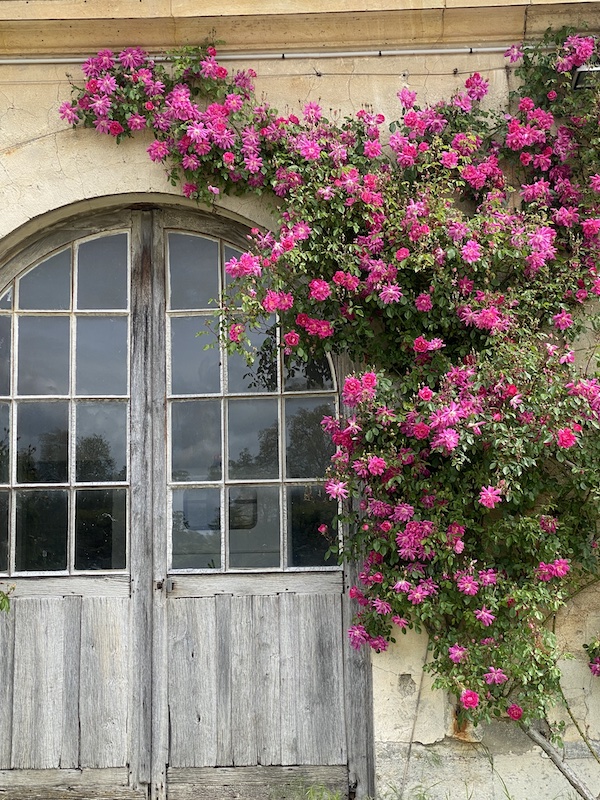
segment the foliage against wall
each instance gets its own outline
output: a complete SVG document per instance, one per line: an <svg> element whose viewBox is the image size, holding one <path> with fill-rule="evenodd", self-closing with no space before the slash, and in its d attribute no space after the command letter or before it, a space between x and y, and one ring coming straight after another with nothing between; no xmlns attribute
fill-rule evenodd
<svg viewBox="0 0 600 800"><path fill-rule="evenodd" d="M209 204L222 192L270 192L279 200L279 227L272 232L253 231L250 251L226 265L232 281L222 322L229 348L247 348L249 332L279 316L279 343L290 359L345 352L364 369L346 380L343 393L348 412L344 419L323 421L337 447L326 486L331 498L346 501L347 551L363 562L359 584L351 591L359 606L350 641L380 650L399 632L414 627L429 632L436 684L456 694L460 718L476 721L506 715L522 723L545 716L548 699L560 696L557 644L549 621L571 594L598 580L598 498L600 482L600 384L594 374L595 356L576 364L576 337L593 328L596 297L600 295L600 174L598 170L600 95L596 88L573 92L572 79L577 68L599 62L598 39L564 32L532 47L513 46L506 55L523 84L508 110L483 110L488 83L477 72L449 100L422 107L408 87L398 89L399 120L389 123L372 110L335 123L324 118L317 103L307 103L300 117L281 114L254 99L251 71L228 75L211 46L174 55L165 66L134 47L116 56L104 50L84 64L85 83L61 109L63 120L92 127L118 141L140 130L153 130L149 158L166 165L170 179L190 198Z"/></svg>

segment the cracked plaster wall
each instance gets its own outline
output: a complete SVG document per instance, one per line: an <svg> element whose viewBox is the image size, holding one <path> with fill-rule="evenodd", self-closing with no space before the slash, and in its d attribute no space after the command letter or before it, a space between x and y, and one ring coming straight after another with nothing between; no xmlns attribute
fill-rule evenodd
<svg viewBox="0 0 600 800"><path fill-rule="evenodd" d="M574 800L573 790L549 759L508 719L459 733L454 723L454 707L446 695L431 689L432 678L421 670L427 656L427 637L409 632L397 637L398 641L387 652L372 655L376 775L379 797L383 800L528 800L545 797L549 800ZM600 682L590 674L582 644L600 632L600 588L592 587L578 595L553 621L560 646L567 657L561 662L563 691L577 722L596 747L600 747ZM551 710L551 717L566 722L563 756L596 795L600 790L600 766L590 755L567 712L562 707Z"/></svg>
<svg viewBox="0 0 600 800"><path fill-rule="evenodd" d="M552 764L514 727L502 721L484 729L457 736L453 728L453 709L443 694L431 691L431 678L421 672L426 653L425 639L410 632L385 654L373 656L374 706L377 778L380 796L405 800L412 798L494 800L509 797L520 800L542 797L567 800L570 790ZM71 209L102 203L101 198L149 195L189 205L166 180L162 168L149 160L144 150L151 138L138 135L118 147L92 130L72 130L57 117L58 104L70 96L65 66L0 66L0 258L16 246L25 235L43 227ZM461 86L468 74L477 70L490 80L490 105L506 104L511 78L500 55L339 59L231 64L232 69L251 66L258 72L257 91L283 112L298 112L305 101L319 101L326 114L352 114L364 106L384 113L389 121L400 111L394 94L404 85L418 92L421 101L434 101ZM593 739L600 739L600 683L594 687L580 644L600 630L600 593L590 592L580 595L559 619L558 631L565 646L579 658L565 662L565 692L587 732ZM572 725L567 727L567 753L597 793L600 789L600 769L578 746ZM258 223L269 224L269 206L252 199L220 200L227 213Z"/></svg>

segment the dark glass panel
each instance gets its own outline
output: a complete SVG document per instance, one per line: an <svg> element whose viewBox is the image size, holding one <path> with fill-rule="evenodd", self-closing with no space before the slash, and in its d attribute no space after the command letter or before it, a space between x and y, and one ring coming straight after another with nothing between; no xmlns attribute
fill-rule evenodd
<svg viewBox="0 0 600 800"><path fill-rule="evenodd" d="M18 302L20 309L33 310L69 310L71 306L71 251L69 249L52 256L22 277L19 281Z"/></svg>
<svg viewBox="0 0 600 800"><path fill-rule="evenodd" d="M20 317L19 322L18 393L24 395L69 394L69 360L70 326L68 317L38 316Z"/></svg>
<svg viewBox="0 0 600 800"><path fill-rule="evenodd" d="M221 565L221 536L220 489L200 489L190 489L174 490L173 495L172 528L172 569L219 569Z"/></svg>
<svg viewBox="0 0 600 800"><path fill-rule="evenodd" d="M171 378L172 386L171 390L173 394L199 394L218 393L220 389L220 356L218 344L213 348L205 350L205 345L211 342L215 342L215 336L209 332L206 336L196 336L200 330L206 330L205 317L172 317L171 322L171 363L172 367Z"/></svg>
<svg viewBox="0 0 600 800"><path fill-rule="evenodd" d="M0 318L0 395L6 395L10 394L10 378L11 356L11 318L3 315Z"/></svg>
<svg viewBox="0 0 600 800"><path fill-rule="evenodd" d="M99 570L122 569L126 567L126 532L127 528L126 503L127 489L106 489L104 490L79 490L76 494L75 539L75 568L82 570Z"/></svg>
<svg viewBox="0 0 600 800"><path fill-rule="evenodd" d="M228 400L229 479L237 479L279 478L278 416L277 399L253 399Z"/></svg>
<svg viewBox="0 0 600 800"><path fill-rule="evenodd" d="M323 417L335 415L334 401L321 398L289 398L285 400L286 431L287 477L309 477L318 478L324 475L335 449L328 434L323 431L320 424Z"/></svg>
<svg viewBox="0 0 600 800"><path fill-rule="evenodd" d="M5 403L0 403L0 483L8 483L10 472L10 409L9 405Z"/></svg>
<svg viewBox="0 0 600 800"><path fill-rule="evenodd" d="M309 485L289 486L287 490L288 516L288 566L300 567L334 565L338 562L335 554L326 558L326 553L336 541L336 534L333 528L333 519L337 512L337 504L331 501L326 494L322 485ZM322 532L319 528L325 525L327 529Z"/></svg>
<svg viewBox="0 0 600 800"><path fill-rule="evenodd" d="M218 271L218 242L201 237L187 234L170 233L168 237L169 249L170 309L201 309L217 305L209 301L217 299L219 294Z"/></svg>
<svg viewBox="0 0 600 800"><path fill-rule="evenodd" d="M13 291L12 284L0 297L0 309L7 310L12 310Z"/></svg>
<svg viewBox="0 0 600 800"><path fill-rule="evenodd" d="M295 391L333 390L333 379L331 369L328 361L325 358L321 360L311 360L307 362L293 362L286 359L284 371L284 390L288 392Z"/></svg>
<svg viewBox="0 0 600 800"><path fill-rule="evenodd" d="M21 483L45 483L66 482L68 473L68 402L32 402L30 403L19 403L17 411L17 439L18 443L17 460L17 480Z"/></svg>
<svg viewBox="0 0 600 800"><path fill-rule="evenodd" d="M280 566L280 527L279 488L274 486L241 486L229 488L229 534L230 568L263 568Z"/></svg>
<svg viewBox="0 0 600 800"><path fill-rule="evenodd" d="M121 481L127 479L127 406L125 402L106 402L85 402L77 404L76 427L76 480L83 482Z"/></svg>
<svg viewBox="0 0 600 800"><path fill-rule="evenodd" d="M128 274L127 266L128 256L127 234L115 234L82 243L78 249L77 294L77 309L127 309L127 296Z"/></svg>
<svg viewBox="0 0 600 800"><path fill-rule="evenodd" d="M16 570L23 571L65 570L67 565L68 496L65 490L42 490L40 491L17 491L16 496Z"/></svg>
<svg viewBox="0 0 600 800"><path fill-rule="evenodd" d="M222 474L221 439L221 408L220 401L208 400L206 401L177 401L172 404L172 480L177 481L210 481L219 480Z"/></svg>
<svg viewBox="0 0 600 800"><path fill-rule="evenodd" d="M0 571L6 572L8 569L8 550L9 528L9 492L3 489L0 493Z"/></svg>
<svg viewBox="0 0 600 800"><path fill-rule="evenodd" d="M252 393L273 392L277 390L277 350L275 338L270 329L268 331L250 331L249 336L251 345L256 351L256 356L254 361L250 366L242 355L235 353L229 356L227 361L228 365L227 369L228 389L229 393Z"/></svg>
<svg viewBox="0 0 600 800"><path fill-rule="evenodd" d="M77 322L76 385L76 394L81 395L125 395L127 391L127 319L123 317L78 317Z"/></svg>

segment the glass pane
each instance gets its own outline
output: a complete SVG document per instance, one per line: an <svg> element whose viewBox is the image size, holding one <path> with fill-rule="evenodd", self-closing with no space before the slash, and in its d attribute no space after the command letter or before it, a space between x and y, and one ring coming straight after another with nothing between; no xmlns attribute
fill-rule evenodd
<svg viewBox="0 0 600 800"><path fill-rule="evenodd" d="M79 317L77 321L76 388L77 395L123 395L127 393L127 319L123 317Z"/></svg>
<svg viewBox="0 0 600 800"><path fill-rule="evenodd" d="M94 570L124 569L126 565L126 489L107 489L101 490L78 491L76 495L75 544L75 569Z"/></svg>
<svg viewBox="0 0 600 800"><path fill-rule="evenodd" d="M285 364L284 375L284 391L295 391L326 390L333 390L333 381L331 368L326 358L319 361L313 360L306 362L293 362L289 361Z"/></svg>
<svg viewBox="0 0 600 800"><path fill-rule="evenodd" d="M337 538L332 525L334 516L338 513L337 505L328 498L322 485L302 485L288 487L287 492L288 514L288 566L301 567L331 565L337 564L337 558L333 555L325 558L326 553Z"/></svg>
<svg viewBox="0 0 600 800"><path fill-rule="evenodd" d="M117 234L82 243L78 249L77 296L77 308L82 309L127 309L128 259L127 234Z"/></svg>
<svg viewBox="0 0 600 800"><path fill-rule="evenodd" d="M76 481L100 482L105 481L121 481L127 479L127 405L123 402L95 402L91 403L78 403L76 415Z"/></svg>
<svg viewBox="0 0 600 800"><path fill-rule="evenodd" d="M3 402L0 406L0 483L9 483L10 447L10 406Z"/></svg>
<svg viewBox="0 0 600 800"><path fill-rule="evenodd" d="M206 336L196 336L200 330L205 329L205 319L201 317L173 317L171 321L171 354L172 374L171 381L173 394L196 394L215 393L220 391L220 356L218 343L212 349L204 350L205 345L215 341L215 336L209 332Z"/></svg>
<svg viewBox="0 0 600 800"><path fill-rule="evenodd" d="M67 394L69 390L69 319L65 317L20 317L19 324L18 394L32 395L53 394Z"/></svg>
<svg viewBox="0 0 600 800"><path fill-rule="evenodd" d="M172 569L192 568L197 569L218 569L221 565L221 538L220 489L194 489L174 490L173 495L172 540Z"/></svg>
<svg viewBox="0 0 600 800"><path fill-rule="evenodd" d="M228 356L228 389L230 393L249 393L272 392L277 390L277 349L275 340L273 336L264 331L251 331L249 335L251 345L258 351L253 365L248 365L244 357L236 353Z"/></svg>
<svg viewBox="0 0 600 800"><path fill-rule="evenodd" d="M230 567L235 568L263 568L280 566L280 548L279 533L280 529L279 490L277 486L241 486L229 488L229 533Z"/></svg>
<svg viewBox="0 0 600 800"><path fill-rule="evenodd" d="M4 572L8 570L8 546L9 524L9 494L6 489L0 492L0 571Z"/></svg>
<svg viewBox="0 0 600 800"><path fill-rule="evenodd" d="M12 310L12 306L13 290L11 285L0 297L0 309L7 310Z"/></svg>
<svg viewBox="0 0 600 800"><path fill-rule="evenodd" d="M201 237L186 234L170 233L168 237L169 253L170 309L200 309L217 305L214 301L219 295L218 275L219 271L218 252L218 242Z"/></svg>
<svg viewBox="0 0 600 800"><path fill-rule="evenodd" d="M277 401L273 399L253 399L229 400L229 426L228 431L229 453L229 478L236 479L279 478L279 459Z"/></svg>
<svg viewBox="0 0 600 800"><path fill-rule="evenodd" d="M0 316L0 395L8 395L10 392L10 377L11 355L11 318L7 316Z"/></svg>
<svg viewBox="0 0 600 800"><path fill-rule="evenodd" d="M17 481L23 483L44 483L65 482L67 478L68 438L68 404L64 402L33 402L19 404L17 415L17 439L18 443L17 460Z"/></svg>
<svg viewBox="0 0 600 800"><path fill-rule="evenodd" d="M43 310L69 310L71 305L71 252L69 248L51 257L22 277L19 281L18 301L20 309Z"/></svg>
<svg viewBox="0 0 600 800"><path fill-rule="evenodd" d="M177 481L187 481L220 480L222 471L221 462L221 410L220 401L209 400L207 401L180 401L172 403L172 480Z"/></svg>
<svg viewBox="0 0 600 800"><path fill-rule="evenodd" d="M335 415L334 401L321 398L290 398L285 400L286 431L287 477L323 477L335 449L329 436L322 429L320 424L323 417Z"/></svg>
<svg viewBox="0 0 600 800"><path fill-rule="evenodd" d="M68 501L67 492L63 490L43 491L17 491L16 496L16 570L23 571L64 570L67 566L67 547Z"/></svg>

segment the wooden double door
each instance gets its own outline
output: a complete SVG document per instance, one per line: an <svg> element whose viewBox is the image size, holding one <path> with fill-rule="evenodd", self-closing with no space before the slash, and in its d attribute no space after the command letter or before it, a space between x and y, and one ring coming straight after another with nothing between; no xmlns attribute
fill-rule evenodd
<svg viewBox="0 0 600 800"><path fill-rule="evenodd" d="M319 481L330 454L317 422L335 409L336 384L328 364L291 370L281 359L275 334L255 333L255 344L275 335L272 359L249 366L194 335L212 324L214 305L226 279L223 264L245 246L245 229L215 217L139 206L65 223L30 242L2 267L0 305L0 461L0 582L16 585L9 614L0 617L0 798L200 800L204 798L300 798L308 786L325 786L356 798L370 794L369 665L345 644L348 620L343 577L320 530L334 514Z"/></svg>

